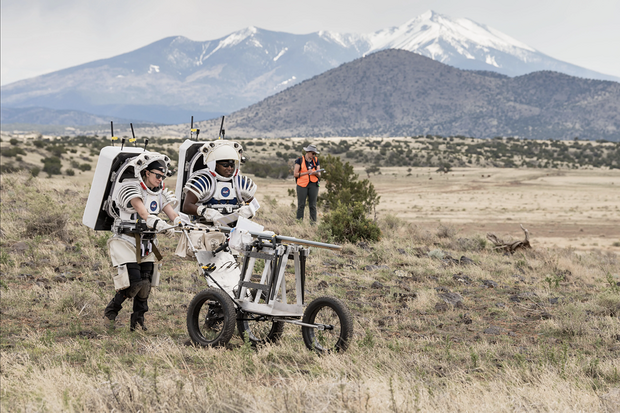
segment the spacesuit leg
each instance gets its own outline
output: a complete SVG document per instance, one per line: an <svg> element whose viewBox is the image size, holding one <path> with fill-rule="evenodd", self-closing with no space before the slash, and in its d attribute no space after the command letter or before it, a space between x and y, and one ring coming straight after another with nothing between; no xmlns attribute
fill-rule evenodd
<svg viewBox="0 0 620 413"><path fill-rule="evenodd" d="M138 264L129 263L118 266L118 274L117 278L123 278L130 281L130 287L117 291L113 299L109 302L104 311L104 316L113 322L122 308L122 305L125 300L132 297L131 292L131 284L132 278L135 279L135 275L136 269L133 267ZM126 285L126 280L121 283ZM138 276L139 278L139 271Z"/></svg>
<svg viewBox="0 0 620 413"><path fill-rule="evenodd" d="M126 299L125 295L120 291L119 291L109 303L106 307L104 311L104 316L113 322L122 308L122 304Z"/></svg>
<svg viewBox="0 0 620 413"><path fill-rule="evenodd" d="M147 330L144 321L144 315L148 310L148 298L150 294L151 286L151 282L154 266L152 262L141 263L140 266L141 281L136 286L137 292L134 298L133 307L133 312L131 316L130 326L130 330L134 331L137 325L141 326L143 330Z"/></svg>

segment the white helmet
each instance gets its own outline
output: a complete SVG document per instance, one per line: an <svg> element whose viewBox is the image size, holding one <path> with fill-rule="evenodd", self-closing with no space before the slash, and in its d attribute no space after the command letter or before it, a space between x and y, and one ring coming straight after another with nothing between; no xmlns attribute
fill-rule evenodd
<svg viewBox="0 0 620 413"><path fill-rule="evenodd" d="M238 173L243 151L241 144L232 141L220 140L206 142L200 149L200 151L203 155L203 162L211 172L218 180L225 181L229 181ZM216 168L216 161L231 160L235 162L235 169L231 177L224 177L217 173Z"/></svg>
<svg viewBox="0 0 620 413"><path fill-rule="evenodd" d="M162 171L167 177L170 171L170 159L168 156L155 152L144 152L129 161L127 166L133 166L134 170L134 176L142 183L144 183L141 172L145 170L154 164L156 165L155 169Z"/></svg>

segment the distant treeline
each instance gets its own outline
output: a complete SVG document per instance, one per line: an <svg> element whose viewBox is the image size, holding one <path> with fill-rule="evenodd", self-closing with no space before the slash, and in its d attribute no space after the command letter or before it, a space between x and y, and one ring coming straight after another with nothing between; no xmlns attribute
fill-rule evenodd
<svg viewBox="0 0 620 413"><path fill-rule="evenodd" d="M329 154L346 158L349 162L377 171L379 167L397 166L404 167L431 167L446 170L457 167L553 168L601 168L620 169L620 142L574 140L570 141L550 140L529 140L497 137L492 139L480 139L462 136L447 137L426 135L398 138L367 138L332 140L320 140L321 155ZM53 140L45 140L40 137L26 140L14 138L2 143L2 173L27 169L36 174L41 169L49 174L61 174L64 160L67 174L71 175L77 170L85 171L91 168L92 157L96 157L102 148L113 143L109 137L87 136L66 136ZM235 138L245 147L248 160L243 167L244 173L262 177L283 179L292 176L292 161L303 153L303 148L311 141L294 141L290 139L249 139ZM142 147L148 138L148 149L167 154L174 162L178 162L178 148L185 138L166 138L142 136L137 138L135 146ZM42 165L30 165L23 159L28 151L38 153L42 158ZM134 145L126 141L126 145Z"/></svg>

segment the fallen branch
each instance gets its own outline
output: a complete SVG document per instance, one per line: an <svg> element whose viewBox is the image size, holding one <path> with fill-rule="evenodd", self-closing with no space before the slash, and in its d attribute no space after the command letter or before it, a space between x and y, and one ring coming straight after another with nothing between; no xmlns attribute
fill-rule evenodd
<svg viewBox="0 0 620 413"><path fill-rule="evenodd" d="M520 225L525 234L525 239L522 241L516 241L508 243L504 242L495 235L491 233L487 233L486 238L494 244L495 244L494 249L500 251L506 251L512 254L519 248L527 249L531 248L529 240L529 233L527 229Z"/></svg>

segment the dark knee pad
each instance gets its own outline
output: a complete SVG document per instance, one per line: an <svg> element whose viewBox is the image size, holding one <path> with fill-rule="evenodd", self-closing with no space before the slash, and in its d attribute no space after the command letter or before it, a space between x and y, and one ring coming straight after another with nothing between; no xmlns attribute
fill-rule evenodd
<svg viewBox="0 0 620 413"><path fill-rule="evenodd" d="M129 274L130 286L126 289L122 290L122 292L126 298L133 298L139 295L143 297L148 297L148 293L150 292L150 281L143 278L143 267L152 271L153 267L153 263L127 263L127 269ZM142 291L146 288L147 283L149 288L147 292Z"/></svg>
<svg viewBox="0 0 620 413"><path fill-rule="evenodd" d="M141 279L147 279L150 281L152 278L152 276L154 268L154 263L152 262L147 262L145 263L141 263L140 266Z"/></svg>
<svg viewBox="0 0 620 413"><path fill-rule="evenodd" d="M150 280L142 280L140 284L141 286L135 296L136 299L138 299L146 301L148 298L150 294L151 288Z"/></svg>
<svg viewBox="0 0 620 413"><path fill-rule="evenodd" d="M129 276L130 285L134 284L141 281L142 278L141 273L141 264L135 263L128 263L126 264Z"/></svg>

